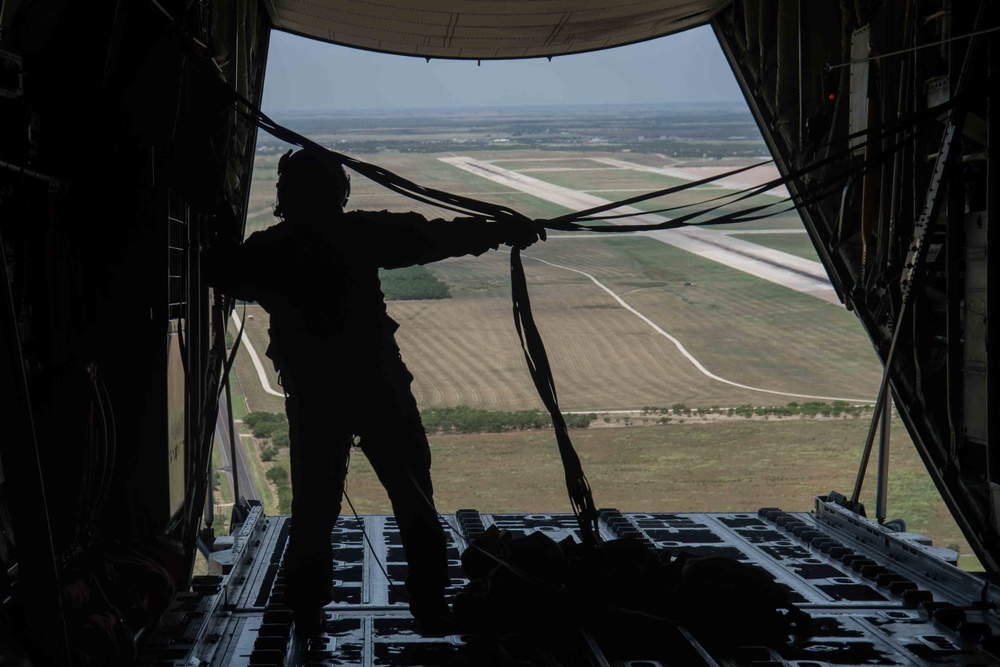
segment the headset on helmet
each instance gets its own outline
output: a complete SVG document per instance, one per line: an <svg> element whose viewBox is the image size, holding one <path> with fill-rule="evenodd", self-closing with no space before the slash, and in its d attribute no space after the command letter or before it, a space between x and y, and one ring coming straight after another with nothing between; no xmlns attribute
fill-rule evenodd
<svg viewBox="0 0 1000 667"><path fill-rule="evenodd" d="M341 164L306 150L294 151L290 150L279 159L278 168L279 184L293 182L299 187L313 189L315 193L342 194L337 204L342 208L346 206L351 191L350 178Z"/></svg>

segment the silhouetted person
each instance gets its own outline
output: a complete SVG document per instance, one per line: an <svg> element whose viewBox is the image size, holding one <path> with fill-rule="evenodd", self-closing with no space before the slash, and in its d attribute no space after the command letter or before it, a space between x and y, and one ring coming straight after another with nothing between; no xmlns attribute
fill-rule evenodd
<svg viewBox="0 0 1000 667"><path fill-rule="evenodd" d="M350 192L349 179L340 165L308 151L290 152L279 160L276 214L281 222L249 236L243 244L213 248L209 255L210 283L226 294L259 303L270 315L270 344L267 351L284 387L289 428L293 494L291 530L284 560L287 593L299 632L319 631L323 618L322 607L332 600L332 564L331 531L340 513L349 447L355 434L390 498L409 566L406 583L411 612L429 632L440 630L450 616L443 593L449 582L445 538L433 502L429 447L410 385L413 378L402 360L393 335L399 325L387 315L377 270L425 263L466 254L478 255L503 243L525 247L539 238L530 226L495 222L474 218L428 220L416 213L343 211Z"/></svg>

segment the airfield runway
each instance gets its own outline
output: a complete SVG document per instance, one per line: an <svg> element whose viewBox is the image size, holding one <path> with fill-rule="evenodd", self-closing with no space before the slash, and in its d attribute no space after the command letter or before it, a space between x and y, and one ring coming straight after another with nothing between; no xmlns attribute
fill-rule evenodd
<svg viewBox="0 0 1000 667"><path fill-rule="evenodd" d="M820 263L766 247L710 229L692 226L680 229L641 232L642 234L710 260L835 305L842 305ZM439 160L470 173L572 210L582 210L607 204L611 202L591 194L556 185L467 156L441 157ZM658 224L670 219L658 214L643 213L640 209L626 206L607 211L608 215L636 214L620 224Z"/></svg>

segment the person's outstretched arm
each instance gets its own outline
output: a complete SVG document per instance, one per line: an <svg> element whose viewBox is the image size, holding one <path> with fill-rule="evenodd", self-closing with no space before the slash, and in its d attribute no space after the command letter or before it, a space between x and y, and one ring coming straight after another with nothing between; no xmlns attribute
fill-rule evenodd
<svg viewBox="0 0 1000 667"><path fill-rule="evenodd" d="M457 257L469 254L478 256L503 244L526 248L539 239L541 233L544 240L544 229L531 224L529 220L506 222L489 221L482 218L465 217L452 220L438 219L429 220L416 213L400 213L356 211L345 214L357 234L383 268L395 268L417 264L424 264L451 257Z"/></svg>

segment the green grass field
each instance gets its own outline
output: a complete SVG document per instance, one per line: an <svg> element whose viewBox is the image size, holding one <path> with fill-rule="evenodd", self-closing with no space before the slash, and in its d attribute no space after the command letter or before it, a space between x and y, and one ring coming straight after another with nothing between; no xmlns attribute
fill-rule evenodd
<svg viewBox="0 0 1000 667"><path fill-rule="evenodd" d="M629 511L714 512L753 511L763 506L776 506L788 511L810 511L814 497L835 490L850 494L868 421L863 419L770 421L737 419L710 423L678 423L656 426L575 430L572 435L598 505ZM569 511L560 460L551 431L518 433L433 436L431 442L436 503L441 512L453 512L465 506L488 512ZM975 560L908 440L903 435L894 440L888 508L890 518L905 518L909 529L929 536L937 546L959 546L964 566L975 566ZM385 493L363 455L355 453L347 489L360 513L390 513ZM861 498L874 516L874 481L871 477ZM893 432L904 432L899 423Z"/></svg>

